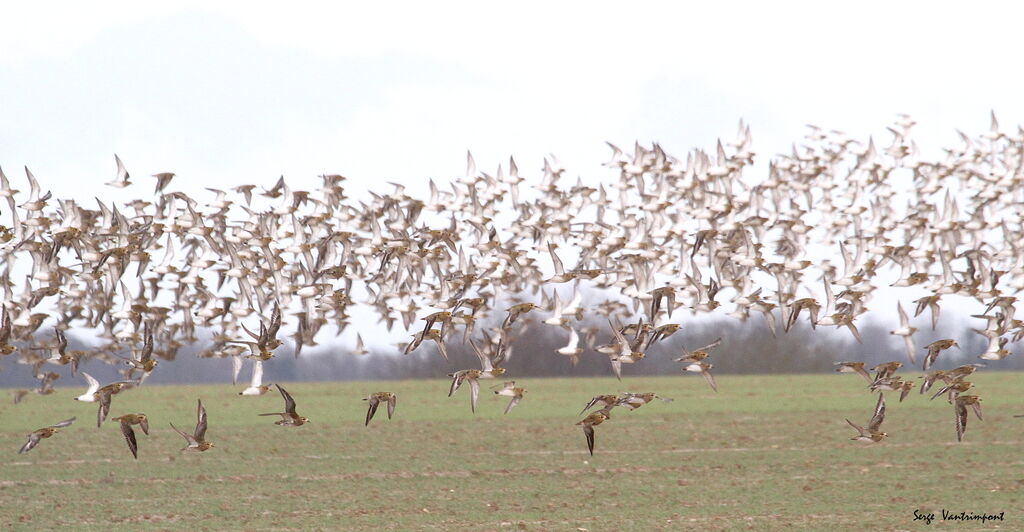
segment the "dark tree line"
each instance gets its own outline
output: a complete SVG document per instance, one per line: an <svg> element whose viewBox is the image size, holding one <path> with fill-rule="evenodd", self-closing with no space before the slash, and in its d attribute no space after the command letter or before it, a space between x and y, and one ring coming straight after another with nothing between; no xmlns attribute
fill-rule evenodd
<svg viewBox="0 0 1024 532"><path fill-rule="evenodd" d="M870 365L891 360L907 361L901 340L889 334L887 325L866 319L859 327L864 342L860 345L844 330L824 326L812 331L805 321L797 324L791 331L774 337L757 315L745 322L715 316L692 321L683 320L684 327L671 337L650 347L643 361L623 367L624 380L633 375L668 375L681 373L680 364L673 361L684 348L696 349L721 336L724 342L710 354L715 374L762 374L817 373L832 371L834 362L842 360L864 360ZM305 349L297 359L287 342L265 366L265 381L417 379L422 378L444 378L453 370L477 367L479 362L468 344L461 344L461 331L455 332L447 342L450 361L446 362L428 342L410 355L402 355L397 348L376 349L368 337L369 355L352 355L350 346L331 340ZM567 330L535 322L516 334L511 357L505 365L511 378L533 377L612 376L608 356L589 350L584 352L575 368L567 357L554 352L568 342ZM196 357L206 346L200 344L182 347L174 361L162 361L146 383L151 384L218 383L230 382L232 364L226 359ZM914 336L921 355L925 344L943 337L958 337L963 349L944 352L936 367L940 369L977 361L987 342L955 317L943 318L935 332L925 327ZM16 363L16 355L0 359L0 387L30 388L37 385L29 366ZM116 367L96 360L85 360L80 368L105 383L119 378ZM57 386L83 386L85 380L71 377L69 367L46 364L44 369L62 374ZM1024 369L1019 354L1000 361L987 362L987 370ZM582 326L597 325L602 332L596 340L598 345L612 341L607 323L583 322ZM89 342L69 331L69 349L88 349ZM247 360L239 377L240 384L249 380L249 364Z"/></svg>

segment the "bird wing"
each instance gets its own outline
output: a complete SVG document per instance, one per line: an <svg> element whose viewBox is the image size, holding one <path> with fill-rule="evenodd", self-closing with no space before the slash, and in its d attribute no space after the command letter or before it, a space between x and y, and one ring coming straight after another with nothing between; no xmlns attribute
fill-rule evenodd
<svg viewBox="0 0 1024 532"><path fill-rule="evenodd" d="M148 436L149 434L149 428L148 419L145 418L140 421L140 427L144 433Z"/></svg>
<svg viewBox="0 0 1024 532"><path fill-rule="evenodd" d="M962 441L963 434L965 433L967 422L967 414L966 407L962 401L957 401L955 407L955 425L957 437L957 441Z"/></svg>
<svg viewBox="0 0 1024 532"><path fill-rule="evenodd" d="M443 339L436 339L435 342L441 355L448 361L448 355L446 347L444 343Z"/></svg>
<svg viewBox="0 0 1024 532"><path fill-rule="evenodd" d="M583 430L585 434L587 442L588 449L591 456L593 456L594 442L594 430L592 426L588 425L583 425Z"/></svg>
<svg viewBox="0 0 1024 532"><path fill-rule="evenodd" d="M254 388L258 388L262 385L263 377L263 361L257 359L253 359L253 363L252 374L250 383L250 387Z"/></svg>
<svg viewBox="0 0 1024 532"><path fill-rule="evenodd" d="M206 409L205 409L200 400L198 400L197 411L197 424L194 433L194 441L205 441L205 436L208 426Z"/></svg>
<svg viewBox="0 0 1024 532"><path fill-rule="evenodd" d="M375 414L380 402L380 400L375 394L368 399L369 405L364 426L368 426L368 424Z"/></svg>
<svg viewBox="0 0 1024 532"><path fill-rule="evenodd" d="M698 349L697 351L702 351L706 352L711 350L715 348L721 344L723 338L719 338L709 344Z"/></svg>
<svg viewBox="0 0 1024 532"><path fill-rule="evenodd" d="M39 434L34 432L28 436L28 440L26 442L19 451L19 455L20 454L27 452L34 448L39 442L41 438Z"/></svg>
<svg viewBox="0 0 1024 532"><path fill-rule="evenodd" d="M706 369L702 369L702 374L705 379L709 385L713 390L713 391L717 392L717 386L714 378L710 371Z"/></svg>
<svg viewBox="0 0 1024 532"><path fill-rule="evenodd" d="M475 410L479 395L480 388L478 383L476 379L471 379L469 380L471 395L471 409L475 414Z"/></svg>
<svg viewBox="0 0 1024 532"><path fill-rule="evenodd" d="M572 350L576 350L579 346L579 339L580 341L579 335L575 328L570 327L570 336L569 341L566 347Z"/></svg>
<svg viewBox="0 0 1024 532"><path fill-rule="evenodd" d="M393 394L388 398L388 417L390 421L394 413L397 403L397 396Z"/></svg>
<svg viewBox="0 0 1024 532"><path fill-rule="evenodd" d="M493 370L493 366L491 361L489 357L479 349L479 347L470 339L469 342L479 360L483 370L485 372Z"/></svg>
<svg viewBox="0 0 1024 532"><path fill-rule="evenodd" d="M195 438L191 435L184 432L178 429L171 423L169 423L173 430L175 430L177 433L183 437L191 444L196 442Z"/></svg>
<svg viewBox="0 0 1024 532"><path fill-rule="evenodd" d="M908 336L904 336L905 347L911 364L916 364L914 352L916 349L913 339L911 335L906 335Z"/></svg>
<svg viewBox="0 0 1024 532"><path fill-rule="evenodd" d="M82 375L86 378L88 385L88 389L86 394L94 394L98 390L100 386L98 381L93 377L86 372L82 372Z"/></svg>
<svg viewBox="0 0 1024 532"><path fill-rule="evenodd" d="M522 397L521 395L514 395L505 409L504 414L508 414L514 407L518 405Z"/></svg>
<svg viewBox="0 0 1024 532"><path fill-rule="evenodd" d="M548 248L553 264L556 276L564 275L564 267L562 262L559 258L555 252L555 248L553 243L548 242Z"/></svg>
<svg viewBox="0 0 1024 532"><path fill-rule="evenodd" d="M596 403L603 397L601 396L596 396L590 400L580 414L581 415L589 409L596 405Z"/></svg>
<svg viewBox="0 0 1024 532"><path fill-rule="evenodd" d="M242 366L242 360L240 356L231 356L232 370L232 383L233 385L237 384L238 374L239 376Z"/></svg>
<svg viewBox="0 0 1024 532"><path fill-rule="evenodd" d="M100 427L102 423L107 417L111 403L111 393L105 393L101 395L99 402L99 406L97 412L97 427Z"/></svg>
<svg viewBox="0 0 1024 532"><path fill-rule="evenodd" d="M461 370L451 374L452 378L452 382L450 386L450 390L448 396L451 397L455 391L457 391L460 387L463 379L462 377L465 373L466 370Z"/></svg>
<svg viewBox="0 0 1024 532"><path fill-rule="evenodd" d="M135 459L137 459L137 442L135 434L129 422L125 420L120 420L120 426L121 430L127 442L129 448Z"/></svg>
<svg viewBox="0 0 1024 532"><path fill-rule="evenodd" d="M67 419L50 426L52 428L61 428L66 427L72 424L76 419L76 417L72 417L72 418Z"/></svg>
<svg viewBox="0 0 1024 532"><path fill-rule="evenodd" d="M284 399L285 403L285 412L292 414L296 414L296 404L295 402L288 392L277 384L275 384Z"/></svg>
<svg viewBox="0 0 1024 532"><path fill-rule="evenodd" d="M884 419L886 407L883 394L879 394L879 399L875 408L874 413L869 423L868 428L871 431L877 431Z"/></svg>

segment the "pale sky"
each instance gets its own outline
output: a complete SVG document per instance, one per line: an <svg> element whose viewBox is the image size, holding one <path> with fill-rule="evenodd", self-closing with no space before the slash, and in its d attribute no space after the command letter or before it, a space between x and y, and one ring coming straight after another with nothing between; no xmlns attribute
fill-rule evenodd
<svg viewBox="0 0 1024 532"><path fill-rule="evenodd" d="M1017 53L1022 10L935 3L826 3L707 2L691 7L670 3L366 3L295 8L281 4L186 2L139 5L135 2L94 4L21 2L0 7L0 165L22 190L24 164L58 197L133 194L100 185L114 176L113 153L119 154L138 183L152 187L148 174L171 170L179 175L172 189L272 181L282 174L300 188L323 172L346 174L353 189L386 180L414 183L463 175L466 149L472 151L481 170L490 171L513 154L527 178L537 174L545 154L556 153L571 177L596 173L609 154L605 140L624 146L655 141L680 156L693 147L713 148L716 137L733 138L740 118L750 123L761 162L798 140L810 122L858 136L880 135L898 112L910 113L919 123L914 137L933 148L956 141L954 127L977 133L988 128L988 110L995 109L1005 129L1024 119L1024 76Z"/></svg>

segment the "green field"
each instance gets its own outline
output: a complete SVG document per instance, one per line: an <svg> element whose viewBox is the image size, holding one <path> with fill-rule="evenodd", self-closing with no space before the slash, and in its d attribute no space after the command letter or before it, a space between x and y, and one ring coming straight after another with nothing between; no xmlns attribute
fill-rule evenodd
<svg viewBox="0 0 1024 532"><path fill-rule="evenodd" d="M27 529L107 530L146 527L165 529L393 529L552 530L753 529L872 530L948 528L953 522L913 522L913 510L1005 513L1005 521L959 523L963 529L1024 530L1024 420L1011 415L1024 414L1023 373L978 373L971 378L984 401L984 422L971 417L964 443L955 443L952 409L942 398L929 402L915 391L903 404L891 397L884 426L890 440L874 446L855 443L843 417L865 424L875 403L858 375L720 376L717 395L698 377L603 379L521 379L528 392L520 407L503 417L505 401L484 389L476 416L470 413L467 388L448 399L446 380L286 384L311 425L296 428L278 427L256 413L278 411L283 403L276 393L258 397L237 397L242 386L147 386L115 396L111 416L144 411L151 419L151 436L139 435L139 461L133 460L115 422L95 428L95 405L72 401L81 389L64 387L51 397L31 396L16 407L6 399L0 409L0 448L7 449L0 463L0 524ZM576 414L593 394L649 390L675 399L673 403L654 402L632 413L619 408L597 431L595 457L589 457ZM207 405L213 451L180 454L184 442L167 424L192 430L197 396ZM395 419L389 422L384 408L366 429L364 395L387 390L399 394ZM15 454L28 432L74 415L79 420L25 455Z"/></svg>

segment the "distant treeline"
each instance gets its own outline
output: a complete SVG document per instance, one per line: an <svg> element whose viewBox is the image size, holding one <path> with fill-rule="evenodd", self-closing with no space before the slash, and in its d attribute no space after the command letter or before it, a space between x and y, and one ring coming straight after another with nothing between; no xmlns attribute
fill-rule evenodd
<svg viewBox="0 0 1024 532"><path fill-rule="evenodd" d="M839 360L864 360L870 365L895 359L905 363L904 371L920 372L920 368L910 368L900 339L889 334L887 326L868 320L859 326L864 343L859 345L843 328L819 327L815 332L804 322L775 338L756 315L746 322L714 317L687 323L673 336L652 346L643 361L623 367L623 376L681 374L681 365L673 361L684 348L696 349L722 336L724 342L710 354L715 374L819 373L831 371ZM478 367L478 362L468 344L461 344L461 332L453 333L447 341L450 361L446 362L429 341L410 355L402 355L396 348L374 349L372 339L366 338L370 354L353 355L350 347L337 341L305 348L297 359L287 342L265 366L265 382L316 380L359 380L443 378L453 370ZM535 322L515 337L511 359L505 365L510 379L525 377L612 376L608 356L589 350L585 351L574 368L567 357L553 352L568 342L569 332L563 329ZM162 361L146 382L150 384L230 383L232 363L228 360L196 357L208 346L201 343L181 348L174 361ZM976 357L987 347L983 337L968 330L967 325L952 317L941 320L935 332L925 327L914 336L921 356L925 344L940 338L958 338L963 349L943 352L935 368L941 369L982 361ZM30 388L36 385L30 366L17 364L16 355L0 358L0 387ZM118 378L117 367L94 360L86 360L80 368L106 383ZM56 386L83 386L83 378L71 379L70 367L45 364L44 369L62 374ZM987 370L1024 370L1019 353L1001 361L987 362ZM69 330L69 349L88 349L88 344ZM612 341L606 321L597 340L598 345ZM238 382L248 382L250 365L246 360Z"/></svg>

